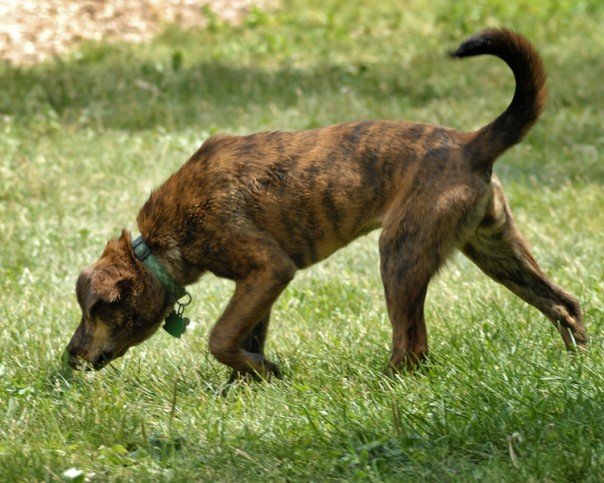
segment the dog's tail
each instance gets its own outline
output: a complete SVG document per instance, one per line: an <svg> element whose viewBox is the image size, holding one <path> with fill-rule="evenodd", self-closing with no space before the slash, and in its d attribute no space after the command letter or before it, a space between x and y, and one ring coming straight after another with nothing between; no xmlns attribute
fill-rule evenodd
<svg viewBox="0 0 604 483"><path fill-rule="evenodd" d="M474 133L471 137L467 147L470 160L477 169L489 169L503 152L519 142L536 122L543 109L547 95L543 62L531 43L522 36L507 29L487 29L465 40L456 51L449 53L453 57L461 58L485 54L495 55L505 61L513 72L516 83L515 92L511 103L505 111L489 124Z"/></svg>

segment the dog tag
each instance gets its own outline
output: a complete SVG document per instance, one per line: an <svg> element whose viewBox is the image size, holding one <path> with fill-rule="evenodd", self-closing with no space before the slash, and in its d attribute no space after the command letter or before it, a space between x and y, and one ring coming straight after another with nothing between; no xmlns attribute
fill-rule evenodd
<svg viewBox="0 0 604 483"><path fill-rule="evenodd" d="M189 325L189 318L184 318L179 314L175 312L171 312L165 320L165 323L163 327L171 336L178 338L184 333L187 325Z"/></svg>

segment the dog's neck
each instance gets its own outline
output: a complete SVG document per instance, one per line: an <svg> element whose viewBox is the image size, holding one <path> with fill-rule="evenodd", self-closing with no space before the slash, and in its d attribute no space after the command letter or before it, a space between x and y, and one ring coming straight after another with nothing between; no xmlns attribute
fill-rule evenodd
<svg viewBox="0 0 604 483"><path fill-rule="evenodd" d="M180 298L184 295L183 283L179 283L172 274L177 270L173 269L178 266L178 260L181 258L178 250L178 257L172 257L171 263L161 262L152 252L144 237L140 236L132 241L132 247L135 257L147 267L161 282L174 298ZM170 271L165 268L167 264L171 269ZM169 259L169 256L164 258Z"/></svg>
<svg viewBox="0 0 604 483"><path fill-rule="evenodd" d="M204 186L204 180L193 177L190 161L176 172L163 184L151 193L149 198L138 213L137 222L139 230L152 252L170 275L183 287L196 282L207 269L203 259L203 247L204 241L189 234L191 226L195 227L204 217L196 205L199 197L197 192L200 186Z"/></svg>
<svg viewBox="0 0 604 483"><path fill-rule="evenodd" d="M151 249L153 254L157 260L165 270L181 288L188 284L184 271L184 266L181 251L177 244L174 240L168 240L168 244L159 244L156 240L150 239L141 231L143 237Z"/></svg>

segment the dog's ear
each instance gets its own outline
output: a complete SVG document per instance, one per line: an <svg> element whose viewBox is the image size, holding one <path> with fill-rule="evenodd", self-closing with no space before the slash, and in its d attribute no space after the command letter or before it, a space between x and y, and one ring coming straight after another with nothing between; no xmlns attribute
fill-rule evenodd
<svg viewBox="0 0 604 483"><path fill-rule="evenodd" d="M132 276L122 270L111 267L112 268L102 270L91 268L83 271L78 279L76 286L76 291L77 297L83 312L90 317L97 305L102 302L110 304L122 300L131 288L132 284Z"/></svg>
<svg viewBox="0 0 604 483"><path fill-rule="evenodd" d="M76 295L82 310L89 318L97 305L102 302L109 304L125 299L132 288L136 275L136 266L133 262L135 257L131 246L132 242L130 233L124 229L119 238L108 241L100 260L91 267L84 269L79 276L76 286Z"/></svg>
<svg viewBox="0 0 604 483"><path fill-rule="evenodd" d="M109 240L106 245L101 256L101 258L109 259L119 265L124 264L128 264L134 256L134 252L132 248L132 238L130 232L123 228L120 237Z"/></svg>
<svg viewBox="0 0 604 483"><path fill-rule="evenodd" d="M128 253L134 254L132 247L132 240L131 233L127 230L124 227L118 240L118 242L120 246L120 248Z"/></svg>

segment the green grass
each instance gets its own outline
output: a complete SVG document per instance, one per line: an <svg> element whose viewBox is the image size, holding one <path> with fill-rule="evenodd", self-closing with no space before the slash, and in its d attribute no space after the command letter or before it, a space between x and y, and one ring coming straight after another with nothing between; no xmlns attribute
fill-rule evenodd
<svg viewBox="0 0 604 483"><path fill-rule="evenodd" d="M371 2L295 0L274 11L253 11L240 28L214 23L206 30L192 33L171 28L149 45L87 45L67 59L30 68L0 66L0 473L3 481L60 479L64 471L75 466L92 480L221 480L225 481L370 480L598 481L604 467L604 264L604 174L603 151L604 5L599 0L493 1L482 6L470 1ZM162 332L101 373L65 374L59 370L59 357L80 319L73 291L78 271L98 257L107 238L117 235L122 225L135 230L134 218L150 190L178 167L208 135L224 131L242 133L271 129L303 129L347 120L373 118L420 120L469 130L487 122L506 106L513 90L513 77L499 60L484 58L455 63L442 54L471 32L499 24L525 32L542 52L549 75L550 99L545 115L523 144L508 152L496 165L519 223L546 273L581 299L591 340L590 353L572 358L564 352L560 338L542 315L485 277L463 257L455 257L431 287L426 306L433 358L419 374L388 378L381 373L387 361L390 333L378 272L377 233L358 241L327 261L300 274L276 304L267 352L285 369L283 381L236 386L224 398L219 394L228 372L208 355L206 334L229 297L233 285L209 276L191 289L195 300L189 311L197 326L178 342Z"/></svg>

